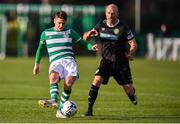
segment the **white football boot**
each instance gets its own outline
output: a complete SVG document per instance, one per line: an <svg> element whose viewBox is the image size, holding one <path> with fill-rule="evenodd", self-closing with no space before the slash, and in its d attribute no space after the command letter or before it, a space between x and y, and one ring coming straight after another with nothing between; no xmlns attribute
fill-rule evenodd
<svg viewBox="0 0 180 124"><path fill-rule="evenodd" d="M56 117L59 118L66 118L68 117L64 115L61 111L62 110L57 110Z"/></svg>

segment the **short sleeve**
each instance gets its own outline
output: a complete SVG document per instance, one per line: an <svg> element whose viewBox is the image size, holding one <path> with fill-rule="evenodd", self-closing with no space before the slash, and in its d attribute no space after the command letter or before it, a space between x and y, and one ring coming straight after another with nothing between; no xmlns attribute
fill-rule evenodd
<svg viewBox="0 0 180 124"><path fill-rule="evenodd" d="M134 35L131 30L128 26L125 26L124 33L125 36L128 41L133 39L134 37Z"/></svg>
<svg viewBox="0 0 180 124"><path fill-rule="evenodd" d="M92 29L94 29L99 32L99 30L101 22L97 23L95 27Z"/></svg>

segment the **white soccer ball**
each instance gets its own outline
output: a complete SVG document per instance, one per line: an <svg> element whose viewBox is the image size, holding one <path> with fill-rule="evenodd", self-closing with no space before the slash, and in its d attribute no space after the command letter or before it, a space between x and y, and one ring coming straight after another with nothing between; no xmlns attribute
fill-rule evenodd
<svg viewBox="0 0 180 124"><path fill-rule="evenodd" d="M77 106L75 102L69 100L65 102L62 109L61 110L63 114L64 115L68 117L70 117L74 116L77 112L78 108L77 110Z"/></svg>

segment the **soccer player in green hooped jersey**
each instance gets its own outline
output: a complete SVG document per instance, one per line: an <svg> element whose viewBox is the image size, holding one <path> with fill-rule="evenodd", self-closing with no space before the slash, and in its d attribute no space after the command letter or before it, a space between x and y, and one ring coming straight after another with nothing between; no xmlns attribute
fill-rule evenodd
<svg viewBox="0 0 180 124"><path fill-rule="evenodd" d="M40 61L42 57L42 55L43 49L47 48L49 59L50 64L49 71L50 92L51 99L49 100L39 100L39 105L45 107L58 108L57 110L56 117L59 118L65 118L67 117L62 114L61 109L62 107L64 102L68 100L70 96L72 87L74 83L78 78L78 74L77 65L74 59L74 54L72 49L72 45L76 43L79 43L85 47L89 50L97 51L98 49L97 44L93 45L93 46L87 42L83 41L79 35L74 30L70 29L64 27L65 24L67 19L67 15L65 11L60 11L55 14L54 21L54 27L48 29L42 32L38 48L36 54L35 64L33 70L33 74L36 75L40 72ZM59 91L58 82L62 79L64 79L64 90L61 95L61 99L58 106L58 99Z"/></svg>

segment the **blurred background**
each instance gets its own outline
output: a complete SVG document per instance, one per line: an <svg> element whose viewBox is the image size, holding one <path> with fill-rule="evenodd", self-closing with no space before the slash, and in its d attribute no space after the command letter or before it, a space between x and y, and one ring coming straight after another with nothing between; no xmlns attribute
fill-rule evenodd
<svg viewBox="0 0 180 124"><path fill-rule="evenodd" d="M74 29L81 35L85 32L93 28L99 21L105 17L104 14L105 7L107 4L114 3L118 5L120 13L120 18L126 22L134 32L137 42L139 47L137 52L136 57L151 59L176 61L180 60L180 21L179 10L180 0L113 0L109 1L105 0L89 0L91 1L83 0L1 0L0 3L0 58L2 59L13 56L16 57L28 57L35 56L36 50L38 46L39 41L41 32L45 29L53 26L52 21L54 13L62 9L67 12L68 16L67 26ZM93 53L87 53L86 50L78 46L74 48L78 55L93 55Z"/></svg>

